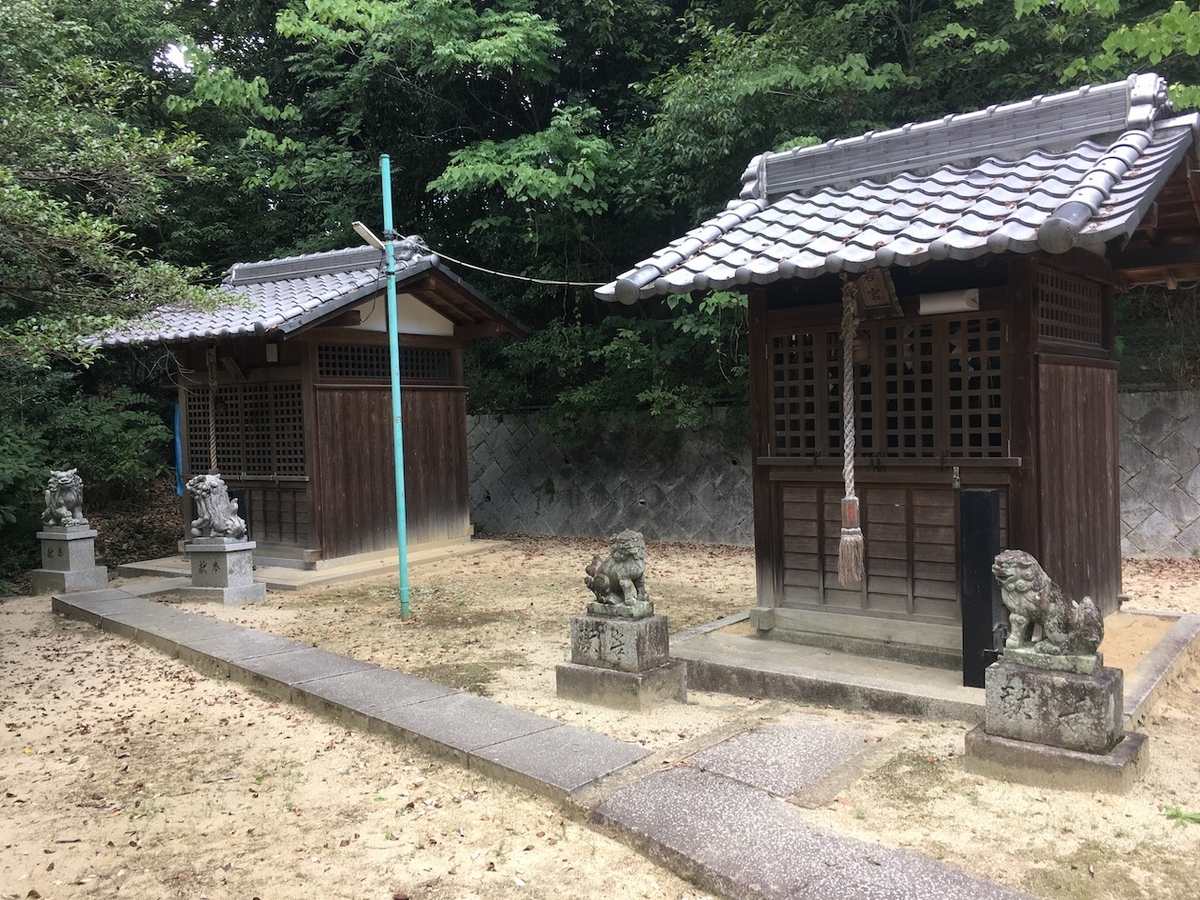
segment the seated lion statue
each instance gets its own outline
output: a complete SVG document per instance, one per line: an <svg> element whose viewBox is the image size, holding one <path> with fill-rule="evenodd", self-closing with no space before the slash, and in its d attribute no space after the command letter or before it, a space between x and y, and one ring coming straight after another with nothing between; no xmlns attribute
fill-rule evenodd
<svg viewBox="0 0 1200 900"><path fill-rule="evenodd" d="M75 468L63 471L51 471L44 494L46 508L42 514L42 521L47 525L69 526L87 524L82 514L83 492L83 483Z"/></svg>
<svg viewBox="0 0 1200 900"><path fill-rule="evenodd" d="M1103 636L1103 619L1091 598L1085 596L1082 601L1076 602L1064 596L1063 592L1048 576L1034 557L1027 552L1008 549L996 556L992 570L1000 586L1002 602L1009 612L1010 632L1005 643L1006 648L1015 649L1029 647L1038 652L1049 654L1095 654ZM1034 625L1041 625L1043 638L1035 643L1032 639Z"/></svg>
<svg viewBox="0 0 1200 900"><path fill-rule="evenodd" d="M197 518L192 521L190 530L193 537L220 537L243 538L248 534L244 520L238 514L237 500L229 498L227 487L220 475L214 474L196 475L187 482L186 487L194 501Z"/></svg>
<svg viewBox="0 0 1200 900"><path fill-rule="evenodd" d="M648 602L644 581L646 562L645 542L641 533L626 529L612 538L610 555L604 560L597 554L586 568L585 584L595 593L597 602L609 605L632 605L636 602Z"/></svg>

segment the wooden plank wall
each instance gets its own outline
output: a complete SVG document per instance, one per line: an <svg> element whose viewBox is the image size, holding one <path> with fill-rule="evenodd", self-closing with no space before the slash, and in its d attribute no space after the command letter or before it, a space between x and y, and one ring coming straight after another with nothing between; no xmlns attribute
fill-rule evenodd
<svg viewBox="0 0 1200 900"><path fill-rule="evenodd" d="M321 547L325 559L396 547L394 465L392 451L392 407L389 387L361 386L318 386L316 393L316 437L319 460L317 494L321 509ZM465 399L461 389L409 388L403 391L402 419L404 424L406 518L410 545L470 535L466 471Z"/></svg>
<svg viewBox="0 0 1200 900"><path fill-rule="evenodd" d="M307 486L247 486L247 522L251 539L261 543L308 548L310 534Z"/></svg>
<svg viewBox="0 0 1200 900"><path fill-rule="evenodd" d="M893 484L859 484L866 557L866 576L862 584L841 586L837 574L842 488L838 483L776 482L781 497L783 594L779 605L786 608L815 609L942 623L961 622L958 558L958 494L954 488L930 483L897 486ZM1003 530L1007 513L1006 494L1001 490L1001 521Z"/></svg>
<svg viewBox="0 0 1200 900"><path fill-rule="evenodd" d="M390 394L387 387L321 387L316 390L315 436L319 463L316 502L321 508L321 550L325 559L386 548L396 544L395 513L395 483L391 450L392 420Z"/></svg>
<svg viewBox="0 0 1200 900"><path fill-rule="evenodd" d="M1105 615L1117 608L1121 581L1116 366L1106 361L1042 356L1039 363L1040 475L1040 558L1043 567L1071 598L1093 597Z"/></svg>
<svg viewBox="0 0 1200 900"><path fill-rule="evenodd" d="M471 533L467 471L465 391L457 388L430 388L414 387L404 389L404 436L406 501L408 512L409 541L414 544L468 537Z"/></svg>

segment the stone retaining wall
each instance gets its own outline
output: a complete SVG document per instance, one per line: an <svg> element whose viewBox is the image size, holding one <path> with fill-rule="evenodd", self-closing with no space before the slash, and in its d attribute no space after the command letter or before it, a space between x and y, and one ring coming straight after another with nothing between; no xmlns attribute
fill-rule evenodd
<svg viewBox="0 0 1200 900"><path fill-rule="evenodd" d="M603 426L592 424L592 438L579 446L564 445L539 430L530 417L519 415L469 417L468 424L471 517L478 530L600 537L628 527L641 530L648 539L752 545L753 537L749 447L744 441L731 440L723 427L730 412L719 409L711 425L667 437L612 419ZM1200 394L1181 392L1121 393L1119 400L1122 548L1123 555L1200 556Z"/></svg>
<svg viewBox="0 0 1200 900"><path fill-rule="evenodd" d="M1126 556L1200 556L1200 394L1189 392L1140 392L1120 394L1119 405L1122 553Z"/></svg>
<svg viewBox="0 0 1200 900"><path fill-rule="evenodd" d="M611 418L603 424L583 423L591 438L576 446L560 443L538 429L532 418L521 415L468 417L468 436L471 518L478 531L606 537L628 527L642 532L647 539L753 545L753 535L749 447L745 442L730 441L722 428L729 412L717 409L713 424L668 436Z"/></svg>

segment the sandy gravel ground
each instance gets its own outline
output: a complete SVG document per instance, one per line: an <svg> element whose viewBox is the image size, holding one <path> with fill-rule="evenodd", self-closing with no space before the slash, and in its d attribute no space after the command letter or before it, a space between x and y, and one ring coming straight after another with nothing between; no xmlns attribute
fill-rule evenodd
<svg viewBox="0 0 1200 900"><path fill-rule="evenodd" d="M0 898L66 897L275 898L709 897L626 847L562 816L551 803L408 748L359 734L231 685L199 676L185 666L96 629L50 615L47 598L15 598L0 604ZM296 638L650 747L669 759L724 735L800 710L866 727L880 741L867 773L828 804L804 813L822 824L880 843L913 848L1046 899L1194 897L1200 873L1200 757L1200 673L1194 667L1169 688L1143 729L1150 735L1150 770L1127 796L1036 789L996 782L963 771L962 736L974 723L937 723L692 692L687 703L644 714L617 713L556 698L553 668L567 653L567 619L583 608L582 568L602 542L518 537L482 553L412 570L412 621L398 621L394 578L292 593L272 593L264 605L240 609L188 603L184 608ZM753 594L753 557L749 550L699 545L651 545L649 589L674 631L746 609ZM1131 561L1124 582L1135 607L1200 612L1200 564L1193 561ZM1136 663L1139 641L1127 637L1123 654Z"/></svg>

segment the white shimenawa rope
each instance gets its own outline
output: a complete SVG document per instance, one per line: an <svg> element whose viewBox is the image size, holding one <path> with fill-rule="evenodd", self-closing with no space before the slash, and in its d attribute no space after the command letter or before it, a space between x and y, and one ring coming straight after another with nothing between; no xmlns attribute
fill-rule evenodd
<svg viewBox="0 0 1200 900"><path fill-rule="evenodd" d="M214 473L218 472L217 446L216 402L218 386L215 363L211 357L208 362L208 378L209 382L208 409L210 472Z"/></svg>
<svg viewBox="0 0 1200 900"><path fill-rule="evenodd" d="M853 344L858 325L857 304L857 290L854 280L847 279L843 284L842 351L842 403L844 442L843 447L843 474L845 493L842 503L842 524L838 565L839 581L843 586L861 580L864 574L864 538L859 522L859 506L855 491L854 462L856 448Z"/></svg>

